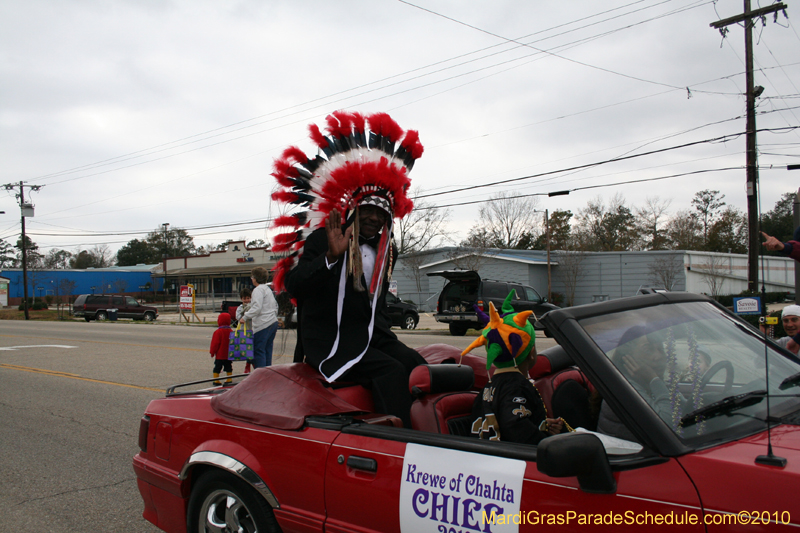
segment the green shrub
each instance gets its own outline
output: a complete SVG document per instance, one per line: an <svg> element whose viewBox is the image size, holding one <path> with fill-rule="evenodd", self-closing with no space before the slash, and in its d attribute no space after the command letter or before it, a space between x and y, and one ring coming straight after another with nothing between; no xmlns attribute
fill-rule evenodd
<svg viewBox="0 0 800 533"><path fill-rule="evenodd" d="M34 298L27 298L28 305L27 306L29 310L45 310L49 308L46 302L38 297ZM23 302L18 306L18 310L24 310Z"/></svg>

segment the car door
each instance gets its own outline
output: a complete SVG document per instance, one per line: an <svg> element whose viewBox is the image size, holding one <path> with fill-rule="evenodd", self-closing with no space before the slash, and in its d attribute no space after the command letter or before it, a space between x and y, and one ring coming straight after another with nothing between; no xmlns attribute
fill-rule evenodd
<svg viewBox="0 0 800 533"><path fill-rule="evenodd" d="M396 304L400 301L393 293L387 293L386 298L386 310L389 317L391 325L397 325L401 323L403 311L402 306Z"/></svg>
<svg viewBox="0 0 800 533"><path fill-rule="evenodd" d="M131 311L126 304L125 298L122 296L112 296L111 301L111 308L116 308L118 318L131 318Z"/></svg>
<svg viewBox="0 0 800 533"><path fill-rule="evenodd" d="M539 472L536 461L537 447L362 424L343 431L331 447L326 469L326 531L341 533L346 532L429 533L540 531L542 526L557 525L560 532L587 531L587 526L600 531L618 531L622 525L631 525L647 531L666 520L678 525L688 524L687 531L703 530L702 519L693 523L687 516L701 514L699 498L689 478L675 460L639 454L611 460L616 489L607 495L583 491L576 477L556 478Z"/></svg>
<svg viewBox="0 0 800 533"><path fill-rule="evenodd" d="M143 319L143 311L142 307L136 299L130 296L124 296L124 309L127 317L132 318L139 319Z"/></svg>

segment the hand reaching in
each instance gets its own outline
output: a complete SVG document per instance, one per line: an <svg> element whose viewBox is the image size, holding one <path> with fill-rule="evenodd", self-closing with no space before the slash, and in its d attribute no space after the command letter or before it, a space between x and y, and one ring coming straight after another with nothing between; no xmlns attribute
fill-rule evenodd
<svg viewBox="0 0 800 533"><path fill-rule="evenodd" d="M341 215L338 210L334 208L331 211L325 225L328 242L328 250L326 254L329 263L335 262L347 249L350 237L353 231L353 226L349 227L342 233Z"/></svg>
<svg viewBox="0 0 800 533"><path fill-rule="evenodd" d="M782 251L785 247L784 243L779 240L775 237L769 235L764 232L761 232L762 236L766 239L764 243L766 248L771 251Z"/></svg>

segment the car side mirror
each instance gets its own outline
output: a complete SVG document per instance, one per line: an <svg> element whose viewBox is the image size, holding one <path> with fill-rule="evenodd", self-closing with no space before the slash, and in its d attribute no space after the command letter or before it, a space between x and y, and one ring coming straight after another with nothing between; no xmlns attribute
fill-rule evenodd
<svg viewBox="0 0 800 533"><path fill-rule="evenodd" d="M581 490L591 493L611 494L616 492L616 483L603 444L596 436L588 433L566 433L545 438L539 444L537 450L537 467L540 472L551 477L577 477Z"/></svg>

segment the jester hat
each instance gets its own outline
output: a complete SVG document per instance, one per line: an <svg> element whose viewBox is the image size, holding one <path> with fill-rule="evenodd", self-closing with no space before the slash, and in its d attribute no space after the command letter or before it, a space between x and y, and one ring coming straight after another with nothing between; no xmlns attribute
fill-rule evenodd
<svg viewBox="0 0 800 533"><path fill-rule="evenodd" d="M278 217L272 226L284 229L274 238L273 251L288 254L275 265L274 288L281 290L286 273L296 264L308 234L324 225L331 211L335 209L346 218L352 218L356 208L362 205L374 205L388 212L389 218L378 249L376 271L382 272L381 264L388 254L392 218L404 218L413 208L413 203L407 194L410 184L408 173L424 151L417 130L404 131L387 113L377 113L367 116L356 112L336 111L326 117L325 134L315 123L309 126L310 137L318 152L310 157L296 146L290 146L275 160L273 175L281 188L271 196L275 200L305 210ZM358 236L354 231L355 244Z"/></svg>
<svg viewBox="0 0 800 533"><path fill-rule="evenodd" d="M486 346L487 356L487 370L493 365L499 368L504 368L518 365L526 359L535 345L535 333L533 325L529 322L528 317L532 315L533 311L528 310L516 313L511 304L513 290L505 299L502 306L502 315L498 313L491 301L489 305L489 317L479 311L479 315L487 323L480 336L468 347L462 352L462 356L481 345Z"/></svg>

